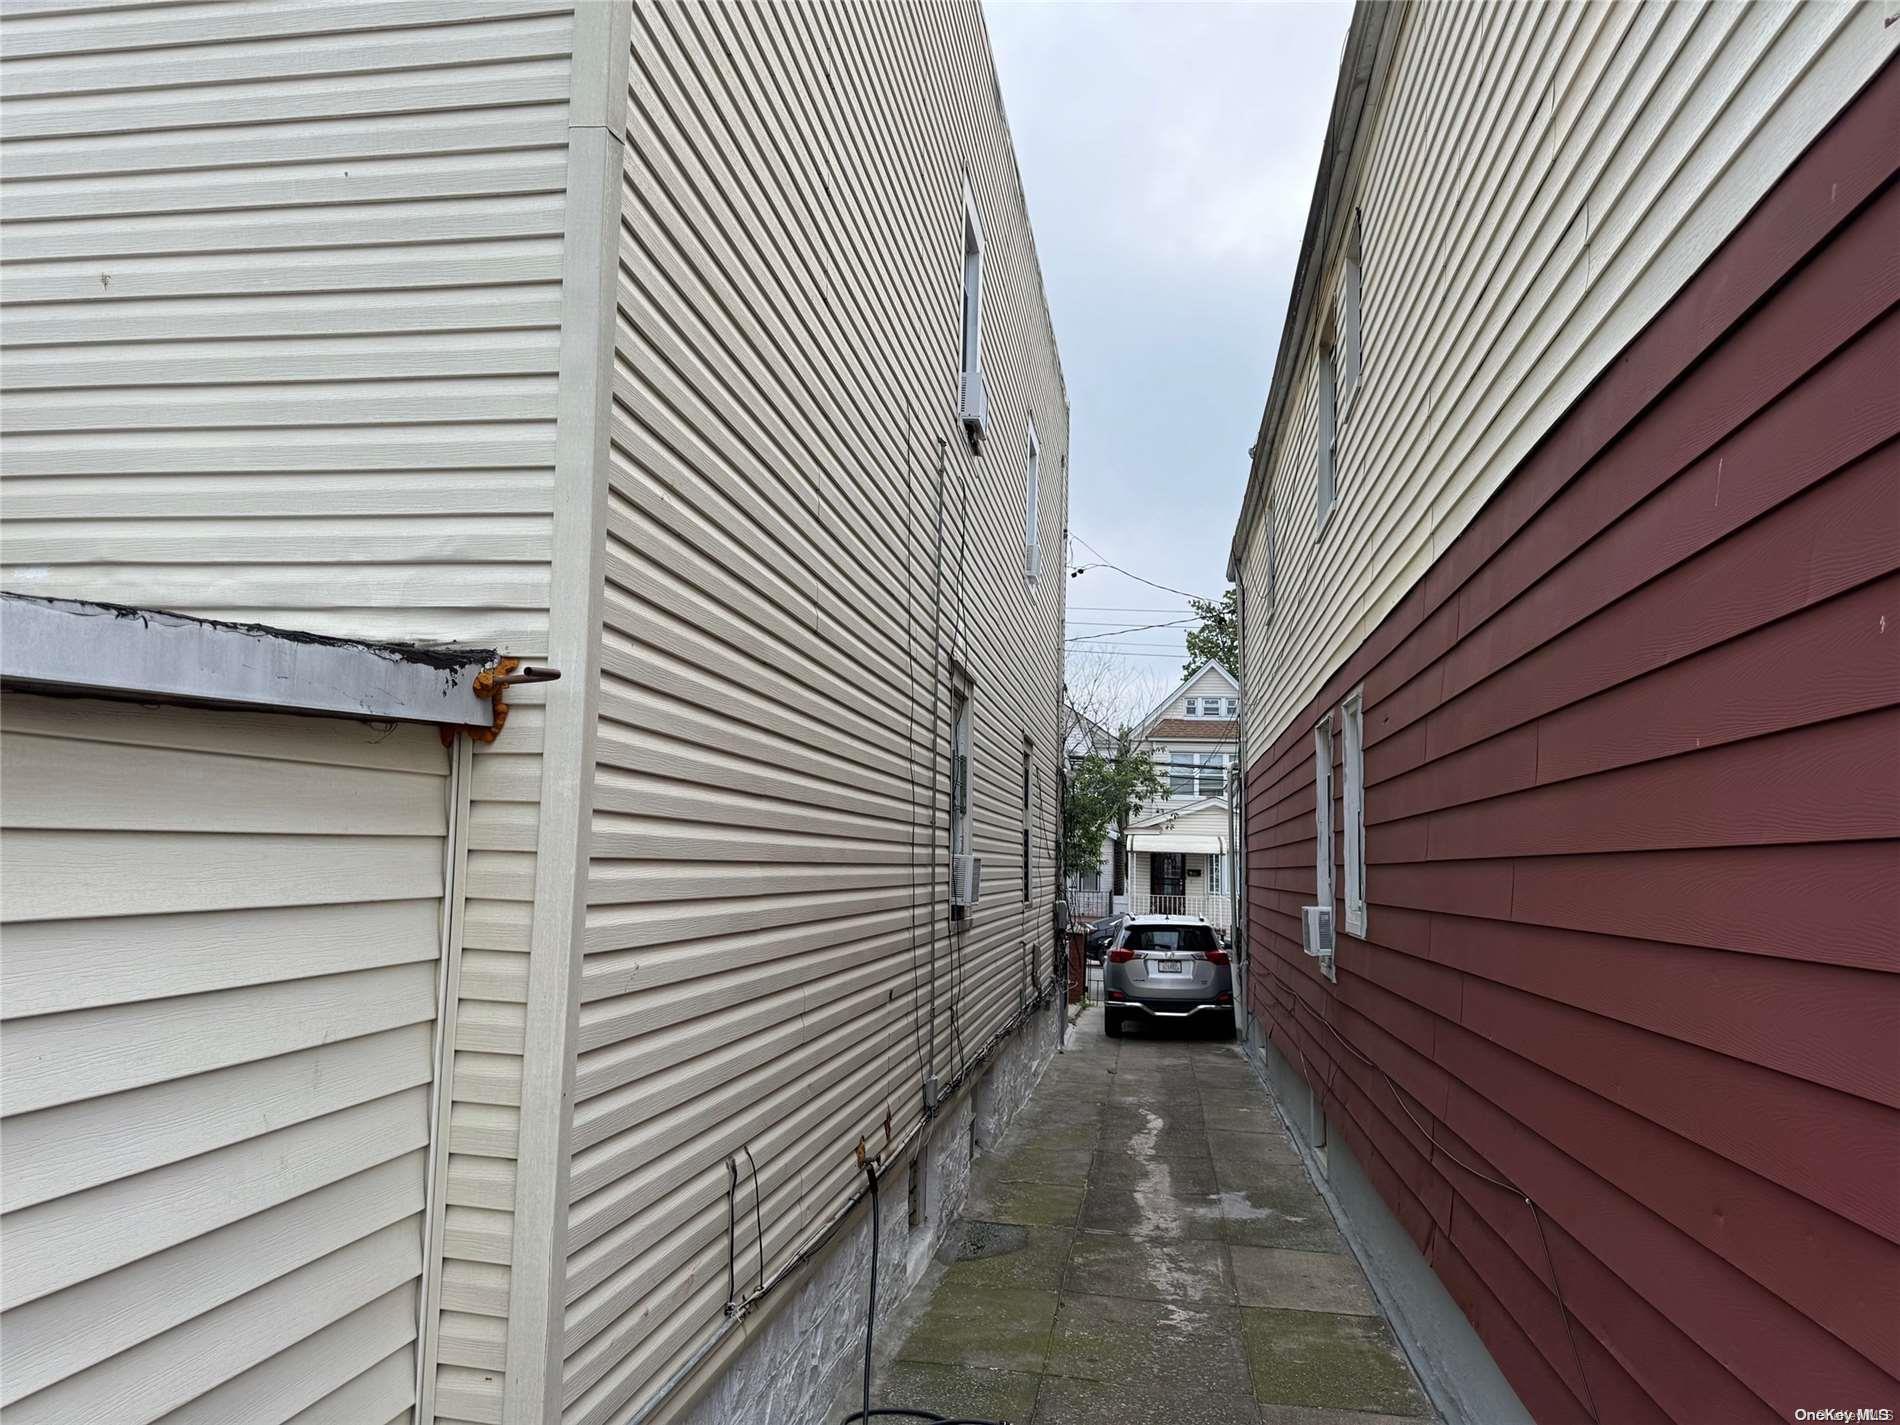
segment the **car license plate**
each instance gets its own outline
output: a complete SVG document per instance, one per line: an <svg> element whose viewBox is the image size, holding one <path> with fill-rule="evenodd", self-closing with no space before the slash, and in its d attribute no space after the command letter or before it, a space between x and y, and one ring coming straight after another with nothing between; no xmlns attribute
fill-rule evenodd
<svg viewBox="0 0 1900 1425"><path fill-rule="evenodd" d="M1183 962L1179 960L1162 960L1157 962L1156 967L1158 973L1169 974L1178 974L1183 972Z"/></svg>

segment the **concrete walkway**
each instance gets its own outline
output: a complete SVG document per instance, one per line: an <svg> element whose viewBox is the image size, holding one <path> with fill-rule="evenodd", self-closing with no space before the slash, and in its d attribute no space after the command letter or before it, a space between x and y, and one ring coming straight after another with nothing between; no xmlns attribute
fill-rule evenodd
<svg viewBox="0 0 1900 1425"><path fill-rule="evenodd" d="M1068 1053L1057 1057L1003 1143L982 1146L961 1228L951 1232L946 1257L919 1286L880 1351L875 1403L1035 1425L1373 1425L1431 1414L1325 1204L1305 1174L1267 1096L1230 1043L1163 1031L1108 1040L1098 1010L1083 1015Z"/></svg>

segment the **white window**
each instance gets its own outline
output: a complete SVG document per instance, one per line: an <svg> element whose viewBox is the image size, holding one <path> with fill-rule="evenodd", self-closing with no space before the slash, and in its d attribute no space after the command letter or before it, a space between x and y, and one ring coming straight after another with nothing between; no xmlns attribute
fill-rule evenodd
<svg viewBox="0 0 1900 1425"><path fill-rule="evenodd" d="M1360 380L1362 342L1361 323L1361 215L1355 210L1350 230L1341 281L1338 318L1339 336L1341 408L1349 411L1354 403Z"/></svg>
<svg viewBox="0 0 1900 1425"><path fill-rule="evenodd" d="M1234 698L1226 698L1224 702L1224 716L1230 719L1237 718L1239 709L1238 700Z"/></svg>
<svg viewBox="0 0 1900 1425"><path fill-rule="evenodd" d="M1331 717L1330 713L1316 725L1314 733L1316 818L1316 904L1331 907L1334 896L1332 746Z"/></svg>
<svg viewBox="0 0 1900 1425"><path fill-rule="evenodd" d="M1033 583L1038 579L1040 571L1039 518L1039 445L1033 419L1028 424L1025 476L1025 576Z"/></svg>
<svg viewBox="0 0 1900 1425"><path fill-rule="evenodd" d="M1201 796L1220 796L1224 790L1229 756L1223 753L1211 753L1201 756L1198 791Z"/></svg>
<svg viewBox="0 0 1900 1425"><path fill-rule="evenodd" d="M964 188L964 235L961 340L961 413L973 449L980 448L986 425L986 399L981 365L982 349L983 267L984 240L980 218L966 177Z"/></svg>
<svg viewBox="0 0 1900 1425"><path fill-rule="evenodd" d="M1318 397L1317 530L1324 531L1334 506L1336 485L1337 421L1334 356L1333 349L1329 345L1320 352L1317 371Z"/></svg>
<svg viewBox="0 0 1900 1425"><path fill-rule="evenodd" d="M1349 933L1363 937L1367 930L1363 740L1363 692L1356 690L1346 701L1342 711L1343 735L1343 821L1345 876L1345 926Z"/></svg>
<svg viewBox="0 0 1900 1425"><path fill-rule="evenodd" d="M1198 764L1195 754L1183 751L1170 752L1169 765L1169 795L1177 797L1186 797L1195 795L1197 783Z"/></svg>

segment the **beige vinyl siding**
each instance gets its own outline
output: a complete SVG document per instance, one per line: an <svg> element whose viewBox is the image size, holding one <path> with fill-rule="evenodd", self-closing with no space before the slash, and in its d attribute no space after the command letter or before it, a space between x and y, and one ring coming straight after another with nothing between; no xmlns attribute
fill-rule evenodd
<svg viewBox="0 0 1900 1425"><path fill-rule="evenodd" d="M1023 580L1023 455L1032 413L1040 442L1042 568L1057 570L1066 506L1067 409L978 9L957 7L636 7L628 113L594 825L575 1085L567 1285L565 1419L603 1422L629 1412L725 1320L727 1158L749 1144L758 1169L767 1274L841 1207L856 1183L855 1144L901 1134L919 1118L924 1066L946 1080L1020 1004L1030 955L1048 976L1062 579ZM974 848L985 860L985 894L969 929L951 936L946 898L950 658L973 674ZM984 356L992 432L979 460L962 445L957 409L964 164L985 224ZM1034 738L1039 769L1033 902L1019 892L1023 737ZM937 438L946 439L941 581L936 538ZM751 1228L736 1253L742 1290L762 1273Z"/></svg>
<svg viewBox="0 0 1900 1425"><path fill-rule="evenodd" d="M490 644L531 659L547 652L572 5L531 0L395 0L377 4L129 6L8 5L4 25L3 252L3 586L356 636ZM474 757L442 1249L444 1418L498 1419L502 1384L487 1343L508 1310L511 1210L544 722L541 694L521 689L503 736ZM181 877L210 876L196 847L177 847Z"/></svg>
<svg viewBox="0 0 1900 1425"><path fill-rule="evenodd" d="M1256 754L1406 593L1563 412L1701 264L1900 41L1877 5L1686 4L1414 5L1407 10L1384 95L1351 181L1364 220L1362 373L1357 397L1340 411L1338 505L1322 537L1315 538L1316 343L1301 351L1294 390L1268 453L1273 514L1257 519L1247 537L1242 573L1250 592L1248 689ZM1276 526L1278 608L1268 616L1266 530ZM1320 275L1328 304L1336 298L1343 251L1336 243Z"/></svg>
<svg viewBox="0 0 1900 1425"><path fill-rule="evenodd" d="M5 955L0 962L0 1069L5 1079L0 1215L6 1368L0 1396L8 1421L279 1421L305 1418L408 1419L415 1397L449 792L448 759L432 729L9 695L1 741Z"/></svg>
<svg viewBox="0 0 1900 1425"><path fill-rule="evenodd" d="M1211 665L1202 670L1169 704L1161 716L1170 718L1186 716L1186 705L1190 697L1212 696L1238 698L1239 694L1233 683L1216 667Z"/></svg>

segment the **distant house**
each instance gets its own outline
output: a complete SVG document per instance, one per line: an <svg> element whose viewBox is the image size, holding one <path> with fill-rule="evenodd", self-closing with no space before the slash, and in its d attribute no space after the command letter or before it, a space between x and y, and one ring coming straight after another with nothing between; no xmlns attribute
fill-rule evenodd
<svg viewBox="0 0 1900 1425"><path fill-rule="evenodd" d="M1194 670L1134 728L1136 742L1152 756L1167 785L1167 796L1142 808L1129 822L1126 845L1127 908L1135 913L1202 915L1219 926L1232 924L1232 834L1228 778L1237 758L1240 685L1220 664L1211 661Z"/></svg>

